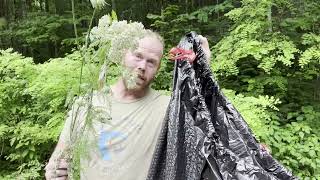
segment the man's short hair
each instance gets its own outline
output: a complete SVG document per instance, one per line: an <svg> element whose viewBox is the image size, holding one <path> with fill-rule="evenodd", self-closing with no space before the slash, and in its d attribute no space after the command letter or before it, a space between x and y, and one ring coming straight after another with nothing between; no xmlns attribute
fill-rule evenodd
<svg viewBox="0 0 320 180"><path fill-rule="evenodd" d="M163 46L165 45L163 37L157 32L156 32L152 30L148 29L147 28L145 37L153 37L160 41Z"/></svg>

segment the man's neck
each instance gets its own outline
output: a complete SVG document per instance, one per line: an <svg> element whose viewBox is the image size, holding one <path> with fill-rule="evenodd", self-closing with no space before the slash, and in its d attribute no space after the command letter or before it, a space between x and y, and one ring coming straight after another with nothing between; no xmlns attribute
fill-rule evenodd
<svg viewBox="0 0 320 180"><path fill-rule="evenodd" d="M120 101L125 102L132 102L145 96L146 96L147 92L148 92L148 88L140 89L128 89L125 84L123 79L121 77L115 84L111 86L112 94L114 98Z"/></svg>

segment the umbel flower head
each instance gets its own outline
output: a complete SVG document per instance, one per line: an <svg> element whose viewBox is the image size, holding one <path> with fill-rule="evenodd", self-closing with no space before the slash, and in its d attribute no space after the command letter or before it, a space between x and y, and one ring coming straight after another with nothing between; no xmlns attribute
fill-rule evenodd
<svg viewBox="0 0 320 180"><path fill-rule="evenodd" d="M129 50L133 50L137 48L139 40L147 35L151 30L146 30L142 24L137 22L117 21L113 20L110 15L105 15L99 19L98 26L93 27L89 34L91 44L89 45L95 49L107 48L103 51L107 53L103 56L104 60L104 65L102 66L98 82L99 82L99 87L104 88L107 71L107 65L111 62L121 65L125 54ZM127 85L131 87L136 84L135 80L138 76L133 72L126 69L119 69L119 73L120 73L128 79ZM122 65L118 67L123 68Z"/></svg>
<svg viewBox="0 0 320 180"><path fill-rule="evenodd" d="M136 48L138 44L138 40L145 36L148 32L141 23L136 22L118 21L112 21L112 19L109 15L105 15L99 19L98 26L93 27L90 33L90 40L92 44L96 46L103 47L103 45L107 43L110 45L108 50L107 59L110 61L121 64L121 62L126 51L131 49L131 50Z"/></svg>
<svg viewBox="0 0 320 180"><path fill-rule="evenodd" d="M106 4L105 0L90 0L91 4L92 4L93 8L95 8L99 9L106 5Z"/></svg>

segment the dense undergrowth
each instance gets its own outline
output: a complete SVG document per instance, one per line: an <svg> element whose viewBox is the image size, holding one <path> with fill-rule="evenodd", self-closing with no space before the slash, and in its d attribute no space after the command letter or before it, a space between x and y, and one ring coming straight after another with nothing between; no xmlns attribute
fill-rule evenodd
<svg viewBox="0 0 320 180"><path fill-rule="evenodd" d="M207 37L211 45L212 56L211 67L225 93L249 124L259 141L270 147L273 156L302 179L320 179L320 45L320 5L314 0L303 1L283 0L274 1L270 0L242 0L241 2L233 0L220 0L215 4L194 8L177 3L173 6L167 1L160 14L149 14L147 22L164 37L167 50L176 45L180 37L192 30ZM100 67L94 65L84 66L81 87L79 80L83 57L79 51L69 51L85 40L83 37L74 38L72 34L70 14L62 16L51 16L47 14L35 19L26 18L17 23L9 24L7 29L0 33L1 48L11 42L15 50L3 48L0 52L0 179L43 179L44 167L53 150L63 124L68 107L74 96L79 96L79 87L85 92L87 88L83 82L96 82ZM161 69L152 86L158 90L171 91L173 64L164 58L161 63ZM78 9L87 12L75 22L82 28L77 31L82 33L88 23L88 7ZM119 72L118 68L110 66L108 70L107 82L113 82ZM25 57L15 51L23 48L23 53L35 58ZM60 56L61 58L47 58ZM65 51L69 54L64 56Z"/></svg>

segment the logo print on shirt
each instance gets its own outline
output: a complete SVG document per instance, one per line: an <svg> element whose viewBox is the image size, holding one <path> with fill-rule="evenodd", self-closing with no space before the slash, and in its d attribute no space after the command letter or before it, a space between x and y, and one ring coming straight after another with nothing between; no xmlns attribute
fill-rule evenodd
<svg viewBox="0 0 320 180"><path fill-rule="evenodd" d="M126 135L122 134L121 132L115 131L102 131L99 138L98 145L100 151L102 155L103 160L111 160L110 153L110 146L113 145L112 142L113 140L123 141L127 138ZM123 150L123 142L120 142L117 146L112 149L115 152Z"/></svg>

